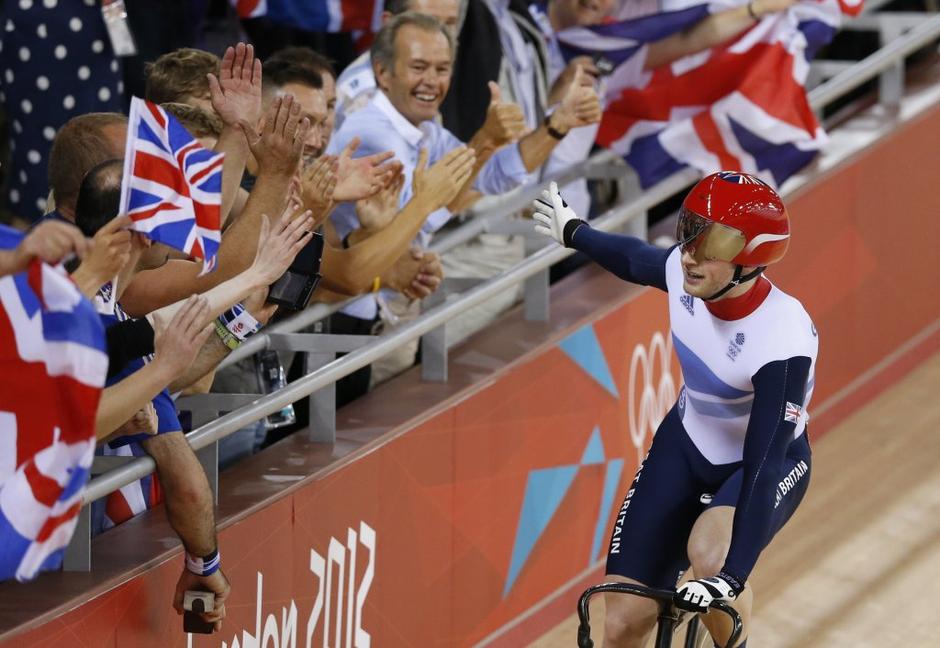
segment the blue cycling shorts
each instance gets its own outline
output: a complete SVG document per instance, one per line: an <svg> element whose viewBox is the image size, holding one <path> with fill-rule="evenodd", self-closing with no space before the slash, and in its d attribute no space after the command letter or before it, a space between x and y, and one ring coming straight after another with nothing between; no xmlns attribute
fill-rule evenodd
<svg viewBox="0 0 940 648"><path fill-rule="evenodd" d="M630 578L651 587L672 589L690 564L687 554L688 539L696 519L708 508L719 506L736 506L743 478L742 462L716 465L709 462L697 449L682 426L676 407L673 407L660 425L648 454L638 470L616 519L608 552L607 573ZM805 494L810 479L811 451L804 433L790 444L782 467L771 527L758 550L762 550L790 518Z"/></svg>

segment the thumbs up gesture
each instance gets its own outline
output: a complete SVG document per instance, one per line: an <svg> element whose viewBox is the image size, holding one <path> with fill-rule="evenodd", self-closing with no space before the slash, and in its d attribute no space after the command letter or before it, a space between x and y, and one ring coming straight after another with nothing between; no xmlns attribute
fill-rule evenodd
<svg viewBox="0 0 940 648"><path fill-rule="evenodd" d="M564 94L558 107L551 116L551 124L553 128L563 133L575 128L599 122L602 115L602 110L599 97L594 87L592 78L582 65L578 64L575 68L573 76Z"/></svg>
<svg viewBox="0 0 940 648"><path fill-rule="evenodd" d="M486 119L480 131L485 140L487 145L495 149L516 141L524 134L525 128L524 116L521 107L516 104L502 101L500 88L495 82L489 81L489 87L491 98L487 111Z"/></svg>

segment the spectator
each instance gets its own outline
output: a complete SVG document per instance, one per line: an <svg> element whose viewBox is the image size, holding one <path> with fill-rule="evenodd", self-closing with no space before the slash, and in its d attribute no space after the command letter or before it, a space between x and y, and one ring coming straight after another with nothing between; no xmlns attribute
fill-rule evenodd
<svg viewBox="0 0 940 648"><path fill-rule="evenodd" d="M284 61L306 66L321 76L327 112L327 116L323 125L324 149L329 143L329 139L336 128L337 106L337 82L335 70L332 61L318 52L308 47L295 46L282 49L277 52L267 60L272 64Z"/></svg>
<svg viewBox="0 0 940 648"><path fill-rule="evenodd" d="M193 48L182 48L162 55L155 61L146 65L144 69L146 78L145 97L150 101L161 104L168 103L179 103L192 105L209 112L213 112L208 74L219 76L222 61L214 54Z"/></svg>
<svg viewBox="0 0 940 648"><path fill-rule="evenodd" d="M336 124L339 128L346 116L367 105L375 93L376 85L370 51L366 51L345 68L335 84L337 97L336 112ZM435 17L449 29L456 39L460 12L460 3L456 0L386 0L382 17L383 26L394 16L410 11L421 13Z"/></svg>
<svg viewBox="0 0 940 648"><path fill-rule="evenodd" d="M350 115L332 139L328 152L337 152L354 140L361 140L360 150L368 154L390 149L404 165L405 189L400 199L402 204L410 198L410 178L420 158L420 149L426 148L431 164L463 144L453 135L434 121L441 103L448 92L454 46L452 34L434 17L407 11L391 19L377 36L372 48L372 61L380 90L366 107ZM419 246L426 247L432 234L451 218L451 214L475 198L475 188L486 193L501 193L520 185L544 162L561 136L571 128L596 121L601 117L597 97L590 88L575 88L565 99L549 120L511 146L524 129L524 119L518 106L501 102L499 88L491 83L491 99L486 121L468 145L476 152L473 173L460 188L456 199L427 218L416 241ZM370 330L379 320L379 299L370 296L356 302L343 311L360 322L343 332ZM331 217L340 240L356 240L361 223L353 205L340 204ZM380 298L389 300L394 295L386 293Z"/></svg>
<svg viewBox="0 0 940 648"><path fill-rule="evenodd" d="M49 185L56 204L56 209L43 218L75 222L75 206L82 180L89 170L102 162L123 157L126 142L127 118L119 113L87 113L73 118L66 122L56 135L51 148L48 173Z"/></svg>

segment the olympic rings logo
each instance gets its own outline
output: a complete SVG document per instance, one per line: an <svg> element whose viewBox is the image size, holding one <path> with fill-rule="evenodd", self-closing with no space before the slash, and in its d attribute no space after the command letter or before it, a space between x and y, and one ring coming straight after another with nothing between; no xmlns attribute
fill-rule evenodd
<svg viewBox="0 0 940 648"><path fill-rule="evenodd" d="M646 438L653 435L672 405L676 397L676 387L671 371L672 340L657 331L653 336L648 348L642 344L637 344L634 348L631 361L628 387L628 416L630 437L637 451L638 465L642 462Z"/></svg>

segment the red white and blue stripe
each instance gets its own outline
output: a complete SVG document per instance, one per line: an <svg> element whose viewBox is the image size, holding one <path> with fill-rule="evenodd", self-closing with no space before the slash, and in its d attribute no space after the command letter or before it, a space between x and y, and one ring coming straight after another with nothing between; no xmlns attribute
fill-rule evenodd
<svg viewBox="0 0 940 648"><path fill-rule="evenodd" d="M814 54L836 34L844 14L859 13L861 0L806 0L781 13L764 18L734 41L643 73L628 62L648 44L688 28L714 12L745 4L746 0L662 0L660 13L588 28L582 27L563 31L558 35L564 57L600 54L617 65L609 80L608 105L598 136L598 143L619 152L637 170L643 187L648 187L689 165L707 173L733 168L755 175L777 186L811 161L827 139L809 105L804 86Z"/></svg>
<svg viewBox="0 0 940 648"><path fill-rule="evenodd" d="M134 222L132 228L147 235L153 241L162 243L205 261L203 273L214 269L221 236L220 229L221 195L224 154L206 149L174 118L157 105L134 97L131 103L121 200L121 213L128 213Z"/></svg>
<svg viewBox="0 0 940 648"><path fill-rule="evenodd" d="M74 530L81 505L81 496L89 475L95 444L95 416L108 365L103 328L93 305L83 297L61 267L52 267L35 260L28 271L0 279L0 482L0 579L31 580L39 571L57 569ZM0 249L14 249L22 239L22 234L0 225Z"/></svg>
<svg viewBox="0 0 940 648"><path fill-rule="evenodd" d="M310 31L335 33L356 31L375 32L380 28L383 0L230 0L240 18L255 18L264 16L272 21L289 25L293 27Z"/></svg>

